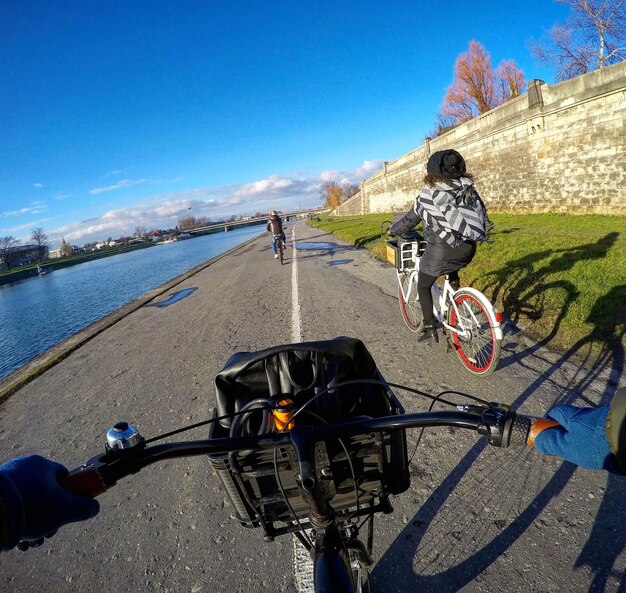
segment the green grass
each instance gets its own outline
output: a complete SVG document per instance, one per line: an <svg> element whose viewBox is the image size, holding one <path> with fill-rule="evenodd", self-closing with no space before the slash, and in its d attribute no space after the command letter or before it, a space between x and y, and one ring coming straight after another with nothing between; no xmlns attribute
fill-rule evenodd
<svg viewBox="0 0 626 593"><path fill-rule="evenodd" d="M505 312L505 316L526 329L537 339L561 349L575 351L589 345L593 351L626 346L626 217L590 215L581 216L550 214L517 215L492 214L495 227L491 244L481 244L472 263L461 272L462 283L480 289ZM350 217L322 217L321 222L310 222L313 226L329 231L349 243L367 248L379 259L386 260L386 247L380 236L381 223L394 217L389 213Z"/></svg>

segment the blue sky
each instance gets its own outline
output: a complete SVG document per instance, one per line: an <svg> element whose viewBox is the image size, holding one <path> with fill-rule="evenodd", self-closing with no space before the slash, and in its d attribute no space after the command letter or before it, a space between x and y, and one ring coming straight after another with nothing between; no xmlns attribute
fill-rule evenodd
<svg viewBox="0 0 626 593"><path fill-rule="evenodd" d="M320 205L319 184L326 180L358 182L378 171L383 160L392 161L420 145L431 128L452 77L455 58L475 39L487 47L495 67L502 59L514 59L528 79L539 78L553 84L554 72L533 62L527 44L567 16L567 8L550 0L457 2L304 1L229 1L3 0L0 4L0 236L12 235L27 243L34 227L44 228L54 249L62 237L75 244L133 233L135 227L162 228L173 227L181 214L212 217Z"/></svg>

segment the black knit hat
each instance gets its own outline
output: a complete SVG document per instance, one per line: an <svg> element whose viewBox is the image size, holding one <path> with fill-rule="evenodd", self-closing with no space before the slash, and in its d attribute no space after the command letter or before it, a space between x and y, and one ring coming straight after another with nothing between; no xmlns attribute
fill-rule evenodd
<svg viewBox="0 0 626 593"><path fill-rule="evenodd" d="M444 150L433 153L428 160L427 165L427 173L433 175L449 178L457 179L466 174L466 165L462 156L456 150Z"/></svg>

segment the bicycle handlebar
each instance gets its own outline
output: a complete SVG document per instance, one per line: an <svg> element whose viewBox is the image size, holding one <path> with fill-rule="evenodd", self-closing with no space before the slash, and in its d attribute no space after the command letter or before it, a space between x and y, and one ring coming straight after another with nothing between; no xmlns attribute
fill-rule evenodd
<svg viewBox="0 0 626 593"><path fill-rule="evenodd" d="M471 404L457 405L458 410L409 414L376 418L364 417L329 425L313 425L295 426L290 431L251 436L220 438L145 446L145 441L129 423L117 423L107 434L107 443L104 454L94 456L80 467L73 469L60 483L69 492L90 497L96 497L104 492L122 478L134 473L151 464L164 459L259 449L271 449L292 444L297 452L304 441L311 442L325 441L373 432L442 426L452 426L476 430L479 434L487 436L489 444L502 448L519 445L533 446L537 434L547 428L559 425L555 421L543 418L535 418L518 414L507 406L500 404L491 404L487 407Z"/></svg>

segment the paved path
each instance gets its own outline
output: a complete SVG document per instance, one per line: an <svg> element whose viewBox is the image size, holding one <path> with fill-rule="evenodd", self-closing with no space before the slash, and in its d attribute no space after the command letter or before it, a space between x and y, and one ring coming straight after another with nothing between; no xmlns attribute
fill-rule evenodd
<svg viewBox="0 0 626 593"><path fill-rule="evenodd" d="M580 370L568 354L554 355L509 332L499 371L482 380L469 375L444 347L420 347L402 324L396 298L395 275L391 268L317 230L299 222L288 229L287 265L274 262L267 237L251 242L183 280L150 302L162 301L179 289L196 288L189 296L167 307L138 306L9 397L0 407L0 448L2 459L37 451L73 467L102 449L105 430L120 419L134 422L147 437L205 418L213 402L212 379L233 351L258 349L280 343L348 335L363 339L388 380L435 392L451 388L522 406L522 412L540 415L556 401L574 401L579 396L594 404L611 397L620 379L622 361L606 353L593 374ZM626 563L625 480L577 469L529 450L490 450L464 430L428 431L412 463L412 489L394 500L395 513L377 521L373 581L380 591L617 591ZM230 519L223 492L204 458L163 463L128 479L100 497L102 512L94 521L66 527L42 547L24 554L13 552L0 556L1 591L110 592L142 591L221 592L293 591L290 537L265 545L259 532L244 529ZM425 410L428 404L415 396L398 393L408 411Z"/></svg>

